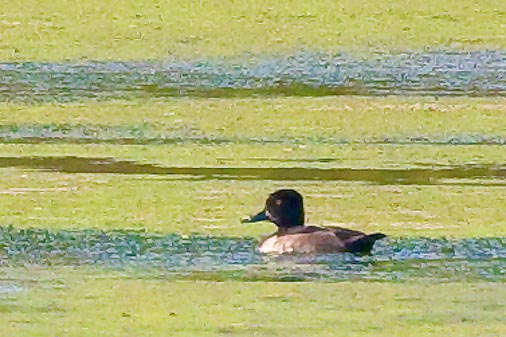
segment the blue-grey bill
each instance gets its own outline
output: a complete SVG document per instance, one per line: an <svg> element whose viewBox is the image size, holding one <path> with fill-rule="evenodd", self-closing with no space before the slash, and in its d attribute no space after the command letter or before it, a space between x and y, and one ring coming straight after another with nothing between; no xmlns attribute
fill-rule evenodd
<svg viewBox="0 0 506 337"><path fill-rule="evenodd" d="M244 223L250 223L269 220L267 217L265 210L262 210L262 211L255 215L248 218L242 220L241 222Z"/></svg>

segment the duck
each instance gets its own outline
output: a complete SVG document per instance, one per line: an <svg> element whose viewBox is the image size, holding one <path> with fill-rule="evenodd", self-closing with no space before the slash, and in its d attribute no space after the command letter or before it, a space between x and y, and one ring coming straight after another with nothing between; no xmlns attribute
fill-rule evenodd
<svg viewBox="0 0 506 337"><path fill-rule="evenodd" d="M370 254L375 242L386 237L383 233L366 234L360 231L339 227L321 227L309 225L305 225L305 216L302 195L293 189L282 189L268 195L264 209L257 214L241 220L245 223L253 223L261 221L269 221L277 225L277 231L271 235L266 237L259 242L257 249L260 253L289 254L311 254L342 253L347 252L359 255L366 255Z"/></svg>

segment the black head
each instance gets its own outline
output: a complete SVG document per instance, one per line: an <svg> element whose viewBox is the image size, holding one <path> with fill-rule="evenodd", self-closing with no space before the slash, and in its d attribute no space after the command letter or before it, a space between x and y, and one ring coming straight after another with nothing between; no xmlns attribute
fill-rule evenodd
<svg viewBox="0 0 506 337"><path fill-rule="evenodd" d="M288 189L283 189L270 194L266 202L265 209L250 218L243 221L243 222L250 223L259 221L268 220L280 227L286 228L304 225L304 214L303 199L301 195L294 190Z"/></svg>

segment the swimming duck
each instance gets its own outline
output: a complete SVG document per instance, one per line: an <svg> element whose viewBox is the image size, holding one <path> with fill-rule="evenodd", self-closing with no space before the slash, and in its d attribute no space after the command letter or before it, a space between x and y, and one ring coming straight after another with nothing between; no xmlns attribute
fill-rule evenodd
<svg viewBox="0 0 506 337"><path fill-rule="evenodd" d="M283 189L270 194L267 199L265 207L261 212L242 221L244 223L251 223L261 221L270 221L279 227L277 232L261 240L257 248L260 253L326 253L349 252L359 254L369 254L376 240L386 237L383 233L366 234L362 232L339 227L328 227L306 226L304 222L304 215L303 198L297 191L289 189Z"/></svg>

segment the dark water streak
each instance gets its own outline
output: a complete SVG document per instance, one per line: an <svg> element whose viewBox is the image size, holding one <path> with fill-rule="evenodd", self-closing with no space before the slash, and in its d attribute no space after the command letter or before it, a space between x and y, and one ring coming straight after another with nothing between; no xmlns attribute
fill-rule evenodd
<svg viewBox="0 0 506 337"><path fill-rule="evenodd" d="M441 184L443 180L454 179L496 179L499 183L506 178L506 167L479 165L463 165L451 167L401 168L342 168L260 167L181 167L173 166L169 167L104 157L77 157L73 156L59 157L48 157L0 157L0 167L17 167L58 171L68 173L90 173L141 174L174 176L178 179L185 177L194 179L243 180L283 180L358 181L363 181L381 184Z"/></svg>

